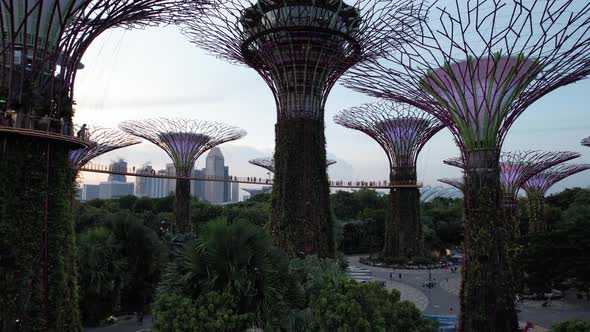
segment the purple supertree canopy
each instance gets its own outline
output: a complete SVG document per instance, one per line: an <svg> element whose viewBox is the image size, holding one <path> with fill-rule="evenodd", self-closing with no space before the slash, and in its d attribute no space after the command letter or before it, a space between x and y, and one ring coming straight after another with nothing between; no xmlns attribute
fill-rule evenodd
<svg viewBox="0 0 590 332"><path fill-rule="evenodd" d="M70 160L74 169L80 169L93 159L108 152L129 146L141 143L141 141L123 132L113 129L95 128L89 130L87 135L89 141L87 147L82 149L74 150L70 152Z"/></svg>
<svg viewBox="0 0 590 332"><path fill-rule="evenodd" d="M516 199L519 188L523 186L527 180L536 174L549 168L580 156L580 153L570 152L553 152L531 151L520 151L516 152L501 153L500 172L500 182L505 196Z"/></svg>
<svg viewBox="0 0 590 332"><path fill-rule="evenodd" d="M449 7L433 4L430 8L429 18L419 28L406 30L407 34L413 41L399 46L399 52L392 53L383 61L366 62L354 68L344 76L346 86L370 95L411 104L434 115L449 127L461 149L462 153L479 149L499 151L509 128L526 108L540 98L558 88L585 78L590 74L590 36L587 32L590 27L590 4L566 0L496 1L472 1L456 0Z"/></svg>
<svg viewBox="0 0 590 332"><path fill-rule="evenodd" d="M250 164L261 167L267 170L272 173L274 173L275 169L274 164L274 160L271 156L266 158L258 158L250 160L249 161ZM337 163L335 160L332 160L328 159L326 164L328 165L326 166L330 166Z"/></svg>
<svg viewBox="0 0 590 332"><path fill-rule="evenodd" d="M577 173L590 169L590 164L561 164L543 171L529 178L523 186L523 189L528 192L534 192L539 193L543 198L549 189L555 184L565 178Z"/></svg>
<svg viewBox="0 0 590 332"><path fill-rule="evenodd" d="M586 137L588 138L584 138L581 142L581 145L588 147L590 147L590 137Z"/></svg>
<svg viewBox="0 0 590 332"><path fill-rule="evenodd" d="M508 197L516 198L519 188L523 186L532 176L549 168L580 156L580 154L575 152L549 152L532 150L527 151L505 152L501 153L500 160L500 183L504 194ZM455 157L444 160L445 164L464 169L465 165L462 157Z"/></svg>
<svg viewBox="0 0 590 332"><path fill-rule="evenodd" d="M464 182L463 178L441 178L443 179L438 179L438 181L449 185L463 192Z"/></svg>
<svg viewBox="0 0 590 332"><path fill-rule="evenodd" d="M348 2L327 0L309 1L300 0L288 1L261 0L254 2L243 0L225 0L218 2L216 10L202 20L192 20L192 9L189 5L179 11L187 17L184 23L183 33L196 45L233 63L244 64L256 70L271 89L275 98L278 118L283 119L305 117L323 119L324 109L329 92L341 75L353 65L382 56L406 41L401 36L404 29L416 25L421 13L422 5L411 0L352 0Z"/></svg>
<svg viewBox="0 0 590 332"><path fill-rule="evenodd" d="M387 154L391 168L406 167L415 168L418 155L429 139L442 129L444 125L434 117L409 105L405 104L386 102L372 103L344 110L333 117L335 122L345 127L363 132L378 142Z"/></svg>
<svg viewBox="0 0 590 332"><path fill-rule="evenodd" d="M239 139L246 135L246 131L236 127L214 122L208 122L186 119L171 119L157 118L137 121L128 121L124 122L119 125L120 129L132 135L143 138L162 148L171 157L176 169L177 175L184 176L190 176L195 163L199 156L208 150L223 143Z"/></svg>

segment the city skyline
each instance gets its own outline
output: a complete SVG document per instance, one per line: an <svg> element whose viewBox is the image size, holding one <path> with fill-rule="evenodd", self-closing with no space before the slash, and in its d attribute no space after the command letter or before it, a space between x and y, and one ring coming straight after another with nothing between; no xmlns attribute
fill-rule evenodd
<svg viewBox="0 0 590 332"><path fill-rule="evenodd" d="M250 133L241 142L221 145L233 175L266 177L266 171L247 163L249 159L267 156L273 154L275 113L273 98L265 84L253 70L225 63L189 44L175 27L131 31L114 30L104 34L89 50L83 60L86 68L80 72L76 92L77 108L75 122L114 128L121 122L126 120L170 115L224 122L245 128ZM546 96L531 106L514 125L506 139L504 151L531 149L580 152L582 156L572 162L579 163L590 163L590 149L580 146L579 141L588 135L585 124L590 120L590 113L586 111L585 93L590 87L588 80L562 88ZM343 109L376 100L344 88L338 84L330 96L326 109L326 132L328 157L339 162L327 171L332 179L370 179L387 178L388 162L379 146L363 135L340 127L331 121L331 117ZM438 178L460 176L459 170L442 164L442 160L458 155L458 151L448 130L444 129L426 145L418 159L418 180L427 185L436 185ZM139 166L151 160L154 168L159 169L171 161L164 153L148 144L141 144L103 155L92 162L105 164L120 157L124 158L130 165ZM558 183L551 192L574 186L586 187L590 186L590 173L584 172ZM83 183L97 183L107 178L81 172ZM204 168L205 158L198 158L197 167ZM162 41L162 47L153 48L153 40ZM168 59L165 65L152 65L163 58Z"/></svg>

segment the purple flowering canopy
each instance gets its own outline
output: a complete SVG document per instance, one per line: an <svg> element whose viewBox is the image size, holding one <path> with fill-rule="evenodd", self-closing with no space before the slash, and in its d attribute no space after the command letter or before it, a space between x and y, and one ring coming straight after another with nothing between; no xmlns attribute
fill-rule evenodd
<svg viewBox="0 0 590 332"><path fill-rule="evenodd" d="M246 131L236 127L220 123L185 119L173 119L158 118L124 122L119 125L120 129L132 135L143 138L162 148L171 157L176 169L177 175L186 177L190 176L195 163L199 156L210 149L223 143L239 139L246 135Z"/></svg>
<svg viewBox="0 0 590 332"><path fill-rule="evenodd" d="M523 187L527 194L532 193L538 194L542 197L544 197L549 189L558 182L570 176L586 170L590 169L590 164L561 164L548 169L533 176L527 180Z"/></svg>
<svg viewBox="0 0 590 332"><path fill-rule="evenodd" d="M395 103L385 101L372 104L366 104L344 110L334 116L334 121L344 127L360 131L372 138L381 146L388 156L391 168L415 168L419 152L434 135L444 128L444 125L433 116L407 104Z"/></svg>

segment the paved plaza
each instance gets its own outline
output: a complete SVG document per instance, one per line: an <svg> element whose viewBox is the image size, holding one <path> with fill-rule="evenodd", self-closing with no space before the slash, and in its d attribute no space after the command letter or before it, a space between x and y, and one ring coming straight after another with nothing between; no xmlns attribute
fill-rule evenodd
<svg viewBox="0 0 590 332"><path fill-rule="evenodd" d="M394 288L401 292L401 300L407 300L415 304L424 314L435 315L458 315L459 303L458 298L461 280L460 271L454 273L444 269L430 270L431 279L437 283L436 287L429 289L421 286L429 280L429 272L425 270L405 270L368 266L359 262L360 256L348 256L350 266L372 270L374 280L384 281L388 289ZM541 305L543 301L525 301L517 306L520 322L530 321L542 327L548 328L554 323L572 319L590 320L590 302L585 300L568 299L552 301L552 305L548 308Z"/></svg>

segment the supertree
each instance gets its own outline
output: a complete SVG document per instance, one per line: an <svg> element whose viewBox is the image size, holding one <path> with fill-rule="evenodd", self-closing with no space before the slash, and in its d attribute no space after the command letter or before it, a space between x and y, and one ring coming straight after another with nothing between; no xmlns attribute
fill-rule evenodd
<svg viewBox="0 0 590 332"><path fill-rule="evenodd" d="M173 161L177 176L182 177L176 180L175 203L175 222L176 230L180 232L189 232L191 228L190 223L190 178L196 161L202 154L210 149L223 143L239 139L245 136L246 132L239 128L220 123L200 121L187 119L173 119L157 118L134 121L127 121L120 124L120 129L127 133L147 140L163 149Z"/></svg>
<svg viewBox="0 0 590 332"><path fill-rule="evenodd" d="M8 268L0 276L0 284L5 285L0 296L0 318L6 329L12 330L17 317L22 323L22 330L43 329L47 330L74 331L79 329L74 231L71 204L66 201L72 198L75 186L69 156L70 149L80 149L84 144L72 144L72 136L73 90L75 72L82 67L80 61L84 52L99 34L112 27L137 28L171 20L173 12L169 9L181 0L7 0L0 3L2 34L0 38L0 108L13 115L15 127L21 128L9 134L1 132L0 174L14 174L6 180L0 190L0 218L2 225L0 251L10 253L1 257L18 257L18 262L2 264ZM39 128L53 134L41 136Z"/></svg>
<svg viewBox="0 0 590 332"><path fill-rule="evenodd" d="M526 191L529 211L529 225L528 229L529 233L540 232L545 231L547 228L544 217L544 201L547 191L555 184L565 178L580 172L590 169L590 164L561 164L548 169L533 176L521 187Z"/></svg>
<svg viewBox="0 0 590 332"><path fill-rule="evenodd" d="M367 104L342 111L333 118L335 122L345 127L363 132L377 142L385 152L389 160L390 172L390 182L394 185L398 183L407 185L403 187L390 189L390 201L389 212L390 218L386 225L382 255L385 260L400 256L411 257L422 254L422 238L420 216L420 192L418 187L406 187L417 182L416 166L418 155L427 142L445 126L433 116L406 104L386 102Z"/></svg>
<svg viewBox="0 0 590 332"><path fill-rule="evenodd" d="M560 152L553 152L533 150L505 152L500 154L500 182L502 193L502 207L505 225L509 230L507 238L513 238L519 234L517 215L516 214L518 191L531 177L549 168L580 156L579 153L566 151ZM455 157L442 161L446 164L464 169L465 164L461 157Z"/></svg>
<svg viewBox="0 0 590 332"><path fill-rule="evenodd" d="M586 137L588 138L584 138L581 142L581 145L585 146L590 147L590 137Z"/></svg>
<svg viewBox="0 0 590 332"><path fill-rule="evenodd" d="M88 138L88 147L70 151L70 160L75 171L77 172L93 159L97 157L112 151L141 143L141 141L121 131L107 128L94 128L89 131Z"/></svg>
<svg viewBox="0 0 590 332"><path fill-rule="evenodd" d="M500 209L499 156L503 141L512 124L527 107L545 95L558 88L585 78L590 72L590 36L587 32L590 25L590 4L566 0L492 1L471 1L455 0L448 7L434 3L429 9L430 20L423 21L419 28L406 30L410 43L399 45L399 52L393 53L384 60L363 63L347 74L344 85L374 96L411 104L438 117L451 131L467 164L465 190L466 219L464 248L466 258L462 268L464 284L461 290L459 331L513 331L518 327L512 292L504 275L506 253Z"/></svg>
<svg viewBox="0 0 590 332"><path fill-rule="evenodd" d="M189 16L184 25L184 33L193 43L233 63L245 64L258 72L272 91L276 106L277 122L275 126L276 141L274 159L276 169L273 182L271 230L274 242L290 255L317 254L321 256L333 256L335 252L329 203L329 184L326 172L326 159L324 125L324 109L330 91L341 75L353 65L382 56L404 40L400 36L400 30L417 23L413 15L422 5L413 5L413 0L351 0L351 4L330 0L291 0L287 1L261 0L254 3L246 0L224 0L217 3L218 8L203 20L191 20L191 6L180 10Z"/></svg>
<svg viewBox="0 0 590 332"><path fill-rule="evenodd" d="M269 157L265 158L258 158L250 160L249 161L250 164L263 168L272 173L275 171L274 160L273 158L267 158ZM326 166L329 166L333 165L337 163L337 161L328 159L326 162Z"/></svg>

